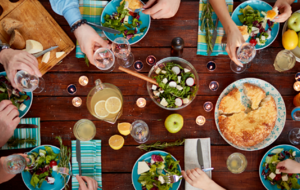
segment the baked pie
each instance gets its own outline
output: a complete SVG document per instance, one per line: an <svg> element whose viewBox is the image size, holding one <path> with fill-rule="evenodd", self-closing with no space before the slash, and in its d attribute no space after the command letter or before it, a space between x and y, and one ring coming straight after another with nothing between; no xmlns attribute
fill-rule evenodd
<svg viewBox="0 0 300 190"><path fill-rule="evenodd" d="M241 94L237 88L234 88L233 90L222 99L219 106L219 110L220 114L229 114L238 113L246 110L245 106L242 104L241 99Z"/></svg>
<svg viewBox="0 0 300 190"><path fill-rule="evenodd" d="M256 109L258 108L260 103L266 96L266 94L264 90L259 87L258 86L247 83L245 83L244 86L244 91L245 95L249 98L252 104L251 103L251 107L252 109Z"/></svg>

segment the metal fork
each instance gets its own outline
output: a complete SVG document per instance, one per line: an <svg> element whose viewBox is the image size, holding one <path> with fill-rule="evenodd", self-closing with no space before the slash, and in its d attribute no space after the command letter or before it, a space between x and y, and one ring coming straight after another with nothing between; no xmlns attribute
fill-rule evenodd
<svg viewBox="0 0 300 190"><path fill-rule="evenodd" d="M168 183L175 183L179 181L182 177L183 176L173 175L165 175L167 176L162 176L165 182ZM202 171L207 172L207 171L211 171L215 168L204 168L206 169L202 169ZM168 173L169 173L168 171L164 169L165 172Z"/></svg>

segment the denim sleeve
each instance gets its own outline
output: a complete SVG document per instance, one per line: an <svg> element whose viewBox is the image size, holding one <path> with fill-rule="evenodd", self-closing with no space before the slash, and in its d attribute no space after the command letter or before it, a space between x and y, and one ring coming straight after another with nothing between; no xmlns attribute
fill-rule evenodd
<svg viewBox="0 0 300 190"><path fill-rule="evenodd" d="M64 16L70 26L71 26L77 21L82 19L82 16L79 10L79 5L78 0L50 0L50 5L51 3L52 8L57 14L62 15Z"/></svg>

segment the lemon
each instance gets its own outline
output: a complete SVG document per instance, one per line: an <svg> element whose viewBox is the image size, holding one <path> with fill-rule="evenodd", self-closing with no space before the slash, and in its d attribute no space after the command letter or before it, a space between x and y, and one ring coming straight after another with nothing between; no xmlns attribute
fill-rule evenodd
<svg viewBox="0 0 300 190"><path fill-rule="evenodd" d="M96 103L94 108L96 115L102 118L104 118L108 116L109 114L110 113L106 110L105 105L106 101L104 100L100 100L102 101L99 101Z"/></svg>
<svg viewBox="0 0 300 190"><path fill-rule="evenodd" d="M117 97L111 97L107 99L105 103L105 107L107 111L111 114L115 114L119 112L121 109L122 105L121 100Z"/></svg>
<svg viewBox="0 0 300 190"><path fill-rule="evenodd" d="M293 30L288 29L290 30L285 31L282 37L282 43L284 48L288 50L292 50L295 49L298 44L298 37L297 33Z"/></svg>
<svg viewBox="0 0 300 190"><path fill-rule="evenodd" d="M114 135L110 137L109 140L109 145L112 149L117 150L121 149L123 147L124 143L124 138L120 135Z"/></svg>
<svg viewBox="0 0 300 190"><path fill-rule="evenodd" d="M122 122L124 123L118 123L118 129L120 133L121 134L125 136L126 136L130 134L131 124L126 122Z"/></svg>

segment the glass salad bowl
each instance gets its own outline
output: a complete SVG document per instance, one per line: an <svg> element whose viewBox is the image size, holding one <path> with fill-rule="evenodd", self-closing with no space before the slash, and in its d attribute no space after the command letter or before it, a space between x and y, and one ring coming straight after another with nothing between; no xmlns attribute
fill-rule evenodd
<svg viewBox="0 0 300 190"><path fill-rule="evenodd" d="M147 77L153 78L156 76L161 75L160 79L164 79L157 82L164 86L165 90L159 86L155 87L156 86L149 82L147 82L147 90L149 95L154 102L156 104L160 107L167 110L179 110L184 108L191 104L195 98L197 94L199 87L199 78L196 70L191 63L181 58L175 57L169 57L163 59L156 63L156 65L152 67ZM168 77L171 70L164 67L171 62L178 65L182 67L180 69L178 67L174 69L173 77L183 79L179 82L174 80ZM182 97L183 91L187 90L186 87L190 87L188 92L190 95ZM169 93L170 89L168 91L168 88L172 86L171 93ZM170 104L170 101L175 102L174 104ZM168 105L164 104L167 100ZM173 72L173 66L169 66L171 67ZM177 93L181 94L179 97ZM170 100L171 97L174 100ZM168 73L165 72L167 69ZM166 75L162 74L166 73ZM163 71L163 73L160 72ZM184 83L181 82L184 81Z"/></svg>

